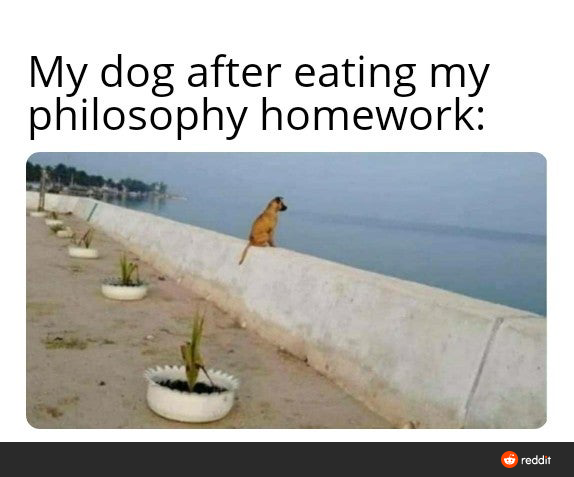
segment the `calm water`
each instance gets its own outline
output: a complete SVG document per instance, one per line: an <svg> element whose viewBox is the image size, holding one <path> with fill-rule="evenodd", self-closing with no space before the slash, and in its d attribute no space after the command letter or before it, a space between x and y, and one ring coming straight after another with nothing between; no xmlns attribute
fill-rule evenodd
<svg viewBox="0 0 574 477"><path fill-rule="evenodd" d="M289 208L281 217L275 240L280 246L365 269L442 288L546 315L546 165L543 157L535 154L406 154L376 153L220 154L216 153L170 154L151 153L147 154L41 154L33 155L31 161L52 164L61 162L117 179L128 176L148 181L164 180L172 191L186 196L189 200L127 201L123 205L239 237L247 237L252 221L272 197L282 195Z"/></svg>

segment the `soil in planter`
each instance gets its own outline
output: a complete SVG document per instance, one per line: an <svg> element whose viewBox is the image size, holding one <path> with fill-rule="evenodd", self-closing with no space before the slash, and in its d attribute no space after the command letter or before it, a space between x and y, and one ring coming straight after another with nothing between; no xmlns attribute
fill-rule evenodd
<svg viewBox="0 0 574 477"><path fill-rule="evenodd" d="M106 279L102 281L105 285L121 287L140 287L146 285L146 282L142 281L128 284L124 284L118 279L110 278L112 279Z"/></svg>
<svg viewBox="0 0 574 477"><path fill-rule="evenodd" d="M197 382L194 386L192 392L198 394L204 394L221 393L227 391L227 389L222 387L214 386L200 382ZM163 380L156 382L161 386L167 387L172 390L176 390L189 393L189 386L187 381L179 380Z"/></svg>

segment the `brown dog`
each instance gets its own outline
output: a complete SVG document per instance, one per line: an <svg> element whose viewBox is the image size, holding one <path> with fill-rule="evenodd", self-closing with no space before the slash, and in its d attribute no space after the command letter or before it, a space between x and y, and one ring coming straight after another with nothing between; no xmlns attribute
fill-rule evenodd
<svg viewBox="0 0 574 477"><path fill-rule="evenodd" d="M274 247L274 232L277 225L279 212L287 210L287 207L284 203L282 197L276 197L271 200L264 211L257 218L253 223L248 243L242 254L239 264L242 264L246 256L248 250L250 246L264 246L268 245Z"/></svg>

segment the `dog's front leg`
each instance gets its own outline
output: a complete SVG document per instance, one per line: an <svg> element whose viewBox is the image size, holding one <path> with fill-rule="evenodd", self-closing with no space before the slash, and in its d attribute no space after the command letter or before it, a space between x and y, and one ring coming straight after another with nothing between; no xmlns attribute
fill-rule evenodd
<svg viewBox="0 0 574 477"><path fill-rule="evenodd" d="M268 246L275 247L274 236L274 231L270 231L268 243L270 245Z"/></svg>

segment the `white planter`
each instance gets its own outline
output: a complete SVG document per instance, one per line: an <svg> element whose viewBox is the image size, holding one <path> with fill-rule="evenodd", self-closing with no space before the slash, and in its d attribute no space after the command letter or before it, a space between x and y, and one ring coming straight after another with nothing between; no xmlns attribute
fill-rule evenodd
<svg viewBox="0 0 574 477"><path fill-rule="evenodd" d="M28 214L32 217L34 217L43 218L47 216L47 212L45 211L32 211Z"/></svg>
<svg viewBox="0 0 574 477"><path fill-rule="evenodd" d="M64 222L62 220L56 219L46 219L45 222L49 227L59 226L63 226Z"/></svg>
<svg viewBox="0 0 574 477"><path fill-rule="evenodd" d="M233 406L236 392L239 386L239 381L232 376L217 370L208 370L209 375L216 386L227 389L223 392L207 394L192 393L175 390L159 385L158 382L169 380L186 380L185 366L160 366L146 370L144 375L148 383L147 392L147 399L148 405L154 412L163 417L176 421L200 423L218 420L227 415ZM208 379L204 372L200 371L198 381L206 384L210 384Z"/></svg>
<svg viewBox="0 0 574 477"><path fill-rule="evenodd" d="M129 301L142 299L146 296L148 289L148 285L144 283L132 286L125 286L116 284L117 280L111 279L103 282L101 288L102 294L106 297L111 299Z"/></svg>
<svg viewBox="0 0 574 477"><path fill-rule="evenodd" d="M58 230L56 233L57 237L62 238L72 238L74 234L72 229L68 228L62 230Z"/></svg>
<svg viewBox="0 0 574 477"><path fill-rule="evenodd" d="M71 245L68 249L69 256L72 257L77 258L94 259L98 258L99 254L97 249L91 248L72 246Z"/></svg>

